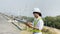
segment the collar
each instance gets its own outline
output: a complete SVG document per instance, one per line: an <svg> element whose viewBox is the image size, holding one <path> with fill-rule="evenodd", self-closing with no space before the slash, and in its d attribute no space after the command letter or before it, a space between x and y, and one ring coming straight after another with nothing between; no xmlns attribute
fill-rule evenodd
<svg viewBox="0 0 60 34"><path fill-rule="evenodd" d="M38 20L42 17L37 17L39 18L35 18L35 20Z"/></svg>

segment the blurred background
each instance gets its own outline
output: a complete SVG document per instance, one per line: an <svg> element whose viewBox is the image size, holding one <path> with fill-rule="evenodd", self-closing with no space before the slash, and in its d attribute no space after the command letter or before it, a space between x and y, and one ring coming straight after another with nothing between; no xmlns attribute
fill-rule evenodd
<svg viewBox="0 0 60 34"><path fill-rule="evenodd" d="M24 33L29 34L29 33L32 34L32 32L28 32L28 30L29 28L25 25L19 22L15 21L13 22L15 23L12 23L8 20L15 20L13 19L22 20L27 20L31 22L34 20L33 16L34 18L33 14L33 10L32 12L33 8L39 8L41 10L43 21L44 19L44 25L45 25L42 31L43 31L43 34L60 34L60 0L0 0L0 34L26 34ZM8 21L9 21L9 22L8 23ZM15 26L15 24L16 24L16 25ZM21 29L20 30L20 28L21 28ZM22 29L24 30L21 30Z"/></svg>

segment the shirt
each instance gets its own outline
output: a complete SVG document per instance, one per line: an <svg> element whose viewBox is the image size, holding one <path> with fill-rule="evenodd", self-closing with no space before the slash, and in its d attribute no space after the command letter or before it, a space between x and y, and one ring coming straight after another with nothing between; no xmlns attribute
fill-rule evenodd
<svg viewBox="0 0 60 34"><path fill-rule="evenodd" d="M41 17L38 17L37 19L35 18L34 20L38 20L40 18L41 18L38 22L35 27L36 27L40 30L42 30L44 25L44 23ZM41 32L37 33L34 34L39 34L40 33L41 34L43 33ZM33 25L34 27L34 23L33 21Z"/></svg>

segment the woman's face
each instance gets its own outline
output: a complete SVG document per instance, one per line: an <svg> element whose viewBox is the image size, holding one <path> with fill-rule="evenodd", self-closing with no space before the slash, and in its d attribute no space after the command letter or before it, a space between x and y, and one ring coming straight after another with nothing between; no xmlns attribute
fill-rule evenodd
<svg viewBox="0 0 60 34"><path fill-rule="evenodd" d="M39 15L36 13L33 14L35 18L38 18Z"/></svg>

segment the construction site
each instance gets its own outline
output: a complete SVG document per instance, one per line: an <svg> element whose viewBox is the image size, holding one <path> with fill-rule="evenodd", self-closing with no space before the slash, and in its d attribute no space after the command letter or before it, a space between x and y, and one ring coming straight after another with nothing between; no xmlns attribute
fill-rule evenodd
<svg viewBox="0 0 60 34"><path fill-rule="evenodd" d="M0 34L60 34L60 0L0 0ZM30 29L31 29L31 30L30 31Z"/></svg>

